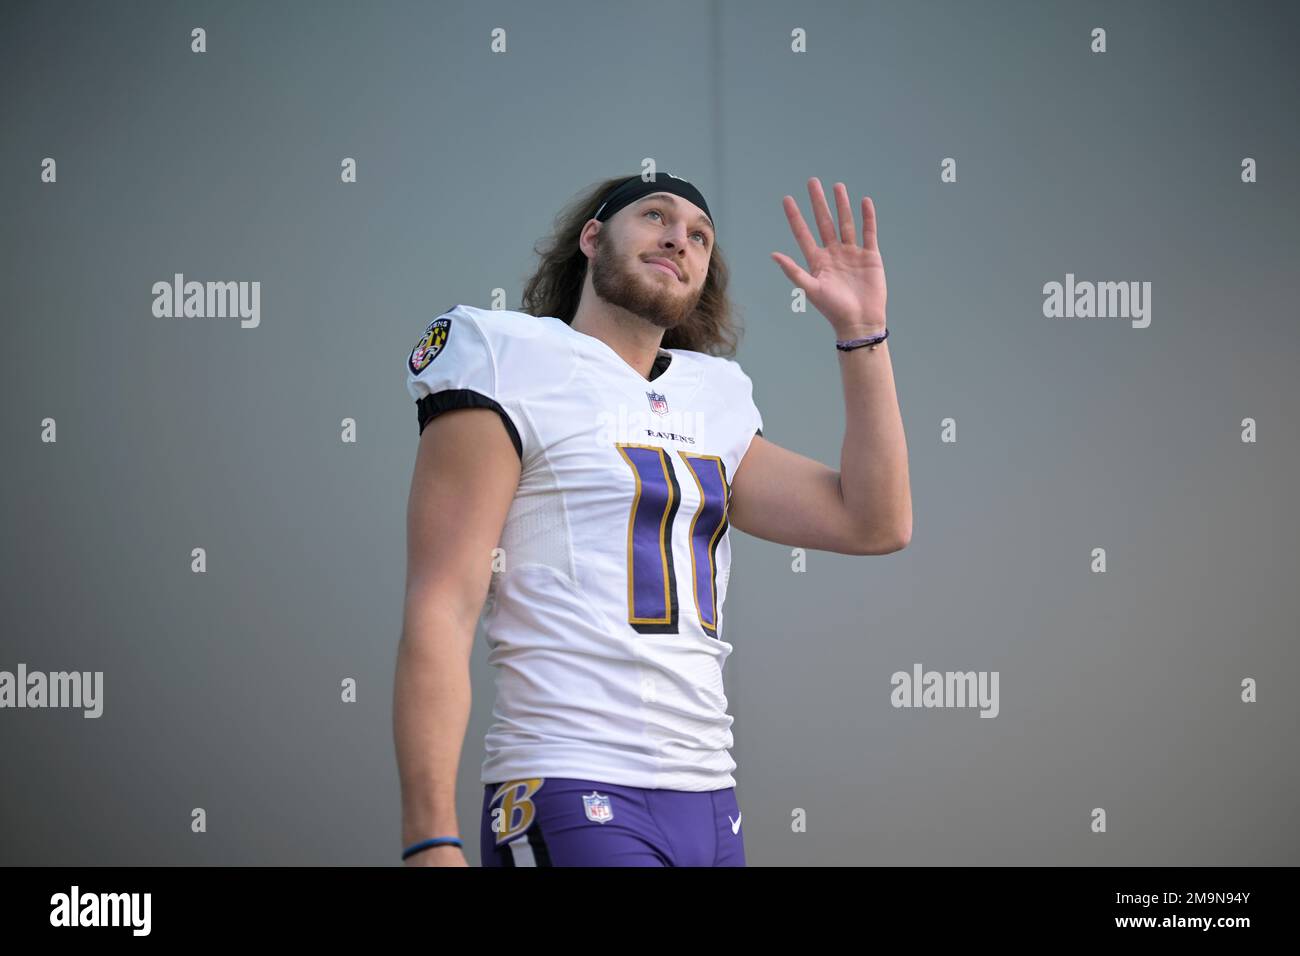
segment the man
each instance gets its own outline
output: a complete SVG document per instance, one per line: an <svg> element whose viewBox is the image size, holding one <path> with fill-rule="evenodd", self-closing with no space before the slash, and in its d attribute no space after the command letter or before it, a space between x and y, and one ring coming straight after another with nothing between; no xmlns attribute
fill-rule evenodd
<svg viewBox="0 0 1300 956"><path fill-rule="evenodd" d="M394 730L402 781L404 858L409 865L468 865L459 843L454 782L470 706L469 660L477 619L487 599L486 632L498 692L482 770L481 861L483 866L745 865L722 668L730 652L723 612L730 567L730 526L784 545L861 555L897 552L911 539L911 508L905 442L884 335L886 290L870 199L863 198L863 242L859 244L845 186L836 183L839 237L817 179L808 184L824 248L818 246L789 195L784 208L809 270L774 252L773 259L831 324L843 381L847 424L839 471L765 440L749 377L723 353L735 350L725 268L707 202L686 180L665 174L607 180L583 195L562 217L516 312L457 305L431 322L407 360L407 387L417 404L421 435L409 505L408 577L395 689ZM833 343L810 328L782 334Z"/></svg>

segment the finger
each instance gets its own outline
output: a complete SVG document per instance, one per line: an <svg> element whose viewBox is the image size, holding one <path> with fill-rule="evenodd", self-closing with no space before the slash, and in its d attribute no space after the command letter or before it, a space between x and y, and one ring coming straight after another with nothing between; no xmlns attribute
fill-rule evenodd
<svg viewBox="0 0 1300 956"><path fill-rule="evenodd" d="M840 229L840 238L843 243L851 246L856 243L856 226L846 186L842 183L835 183L834 190Z"/></svg>
<svg viewBox="0 0 1300 956"><path fill-rule="evenodd" d="M862 201L863 219L863 248L878 252L877 222L874 204L870 197L864 197Z"/></svg>
<svg viewBox="0 0 1300 956"><path fill-rule="evenodd" d="M774 252L770 254L793 284L810 294L814 292L818 284L817 280L801 268L790 258L780 253Z"/></svg>
<svg viewBox="0 0 1300 956"><path fill-rule="evenodd" d="M800 249L803 253L806 261L811 265L818 249L817 244L800 212L799 208L793 197L785 196L783 202L783 206L790 224L792 232Z"/></svg>
<svg viewBox="0 0 1300 956"><path fill-rule="evenodd" d="M818 178L814 177L809 180L808 186L813 210L823 244L828 246L837 242L833 220L825 198L822 186Z"/></svg>

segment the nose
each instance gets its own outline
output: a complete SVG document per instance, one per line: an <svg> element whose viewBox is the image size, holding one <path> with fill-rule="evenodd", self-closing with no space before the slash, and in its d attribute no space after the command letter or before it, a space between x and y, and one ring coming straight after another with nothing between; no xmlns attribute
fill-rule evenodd
<svg viewBox="0 0 1300 956"><path fill-rule="evenodd" d="M688 237L689 228L687 224L680 221L674 224L672 228L664 233L662 238L665 246L675 248L684 248Z"/></svg>

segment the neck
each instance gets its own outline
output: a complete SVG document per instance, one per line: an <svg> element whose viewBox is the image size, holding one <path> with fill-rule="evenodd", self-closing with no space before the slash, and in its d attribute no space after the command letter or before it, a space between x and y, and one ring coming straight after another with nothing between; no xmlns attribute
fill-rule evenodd
<svg viewBox="0 0 1300 956"><path fill-rule="evenodd" d="M583 295L571 324L573 329L601 340L620 356L625 362L646 377L651 374L665 330L619 307L611 305L592 296Z"/></svg>

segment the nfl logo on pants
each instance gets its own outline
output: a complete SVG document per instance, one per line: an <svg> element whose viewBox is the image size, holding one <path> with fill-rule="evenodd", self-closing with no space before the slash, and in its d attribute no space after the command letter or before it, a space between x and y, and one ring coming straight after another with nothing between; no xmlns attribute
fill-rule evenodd
<svg viewBox="0 0 1300 956"><path fill-rule="evenodd" d="M586 815L589 820L602 823L609 821L613 816L610 796L599 796L594 790L591 795L582 795Z"/></svg>

